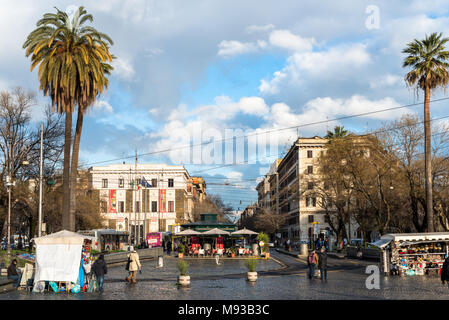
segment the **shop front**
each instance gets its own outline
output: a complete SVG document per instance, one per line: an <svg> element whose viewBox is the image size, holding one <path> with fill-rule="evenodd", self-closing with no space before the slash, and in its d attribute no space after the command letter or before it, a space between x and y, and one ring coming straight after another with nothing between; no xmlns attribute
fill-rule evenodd
<svg viewBox="0 0 449 320"><path fill-rule="evenodd" d="M433 233L415 233L393 234L387 234L381 237L381 239L369 245L381 249L381 270L386 274L405 276L437 274L441 268L445 259L448 255L449 245L449 232L437 232Z"/></svg>

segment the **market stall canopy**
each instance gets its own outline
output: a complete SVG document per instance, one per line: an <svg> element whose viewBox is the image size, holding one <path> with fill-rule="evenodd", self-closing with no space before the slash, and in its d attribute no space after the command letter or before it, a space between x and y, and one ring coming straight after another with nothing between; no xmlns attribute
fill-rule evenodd
<svg viewBox="0 0 449 320"><path fill-rule="evenodd" d="M388 245L392 240L393 239L382 239L378 240L372 243L370 243L370 245L378 247L382 249Z"/></svg>
<svg viewBox="0 0 449 320"><path fill-rule="evenodd" d="M36 245L41 244L69 244L82 245L85 239L91 240L96 238L88 236L81 235L77 233L65 230L63 230L58 232L44 236L40 237L34 239Z"/></svg>
<svg viewBox="0 0 449 320"><path fill-rule="evenodd" d="M449 232L434 232L430 233L395 233L383 235L380 240L379 240L370 244L382 248L386 247L392 241L400 243L400 246L405 246L413 244L433 242L444 242L449 241Z"/></svg>
<svg viewBox="0 0 449 320"><path fill-rule="evenodd" d="M234 235L258 235L258 233L245 228L242 229L237 231L232 232L231 234Z"/></svg>
<svg viewBox="0 0 449 320"><path fill-rule="evenodd" d="M208 231L201 233L203 235L230 235L230 233L224 230L218 229L219 228L216 228L212 229Z"/></svg>
<svg viewBox="0 0 449 320"><path fill-rule="evenodd" d="M41 281L66 281L76 283L79 273L82 250L82 246L86 237L76 233L65 230L34 239L36 246L36 255L35 259L36 263L35 283Z"/></svg>
<svg viewBox="0 0 449 320"><path fill-rule="evenodd" d="M187 229L185 230L184 230L175 234L177 236L191 236L189 235L193 236L200 235L202 234L202 232L194 231L196 230Z"/></svg>

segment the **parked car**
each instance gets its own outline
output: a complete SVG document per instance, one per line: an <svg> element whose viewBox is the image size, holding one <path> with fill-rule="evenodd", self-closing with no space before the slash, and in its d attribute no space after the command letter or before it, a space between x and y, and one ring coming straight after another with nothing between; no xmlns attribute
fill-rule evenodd
<svg viewBox="0 0 449 320"><path fill-rule="evenodd" d="M361 247L363 246L363 239L357 238L353 239L351 239L350 244L350 246Z"/></svg>

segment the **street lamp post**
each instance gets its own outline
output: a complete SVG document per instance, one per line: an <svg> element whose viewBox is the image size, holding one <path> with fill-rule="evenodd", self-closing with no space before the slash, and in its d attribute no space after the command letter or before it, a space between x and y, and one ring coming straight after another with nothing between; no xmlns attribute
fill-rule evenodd
<svg viewBox="0 0 449 320"><path fill-rule="evenodd" d="M10 241L11 235L10 229L11 219L11 190L12 186L11 169L12 149L11 143L11 138L9 137L8 163L8 172L6 180L6 184L8 189L8 223L7 248L7 253L9 257L10 255L11 245Z"/></svg>

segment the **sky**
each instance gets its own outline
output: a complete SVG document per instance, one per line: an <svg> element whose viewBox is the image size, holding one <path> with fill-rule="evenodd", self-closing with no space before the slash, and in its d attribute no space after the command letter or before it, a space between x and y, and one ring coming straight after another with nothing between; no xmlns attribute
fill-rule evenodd
<svg viewBox="0 0 449 320"><path fill-rule="evenodd" d="M323 136L336 125L343 125L352 132L361 133L378 128L383 122L394 120L407 113L422 114L422 105L397 108L423 101L422 97L406 86L403 79L407 70L401 66L405 55L400 52L408 42L434 32L449 36L449 1L319 1L263 1L149 0L69 1L0 1L0 27L3 35L0 39L0 91L20 86L38 93L39 104L33 110L33 120L38 123L43 117L43 107L50 101L38 91L37 71L30 72L30 62L21 46L45 12L55 12L54 6L71 14L78 6L83 6L94 16L93 27L111 37L114 43L110 51L116 56L108 90L91 108L85 119L81 141L80 162L85 167L133 161L136 150L142 163L184 164L191 175L202 175L206 180L208 193L218 194L236 210L241 210L256 199L255 187L261 176L267 173L270 163L285 153L297 137ZM432 118L448 116L446 101L432 103ZM237 139L232 139L244 135L244 155L237 151ZM432 99L446 97L445 92L435 91ZM371 112L367 115L338 120L334 119ZM397 109L381 112L373 112L390 108ZM266 140L272 142L264 149ZM227 139L226 131L233 133Z"/></svg>

